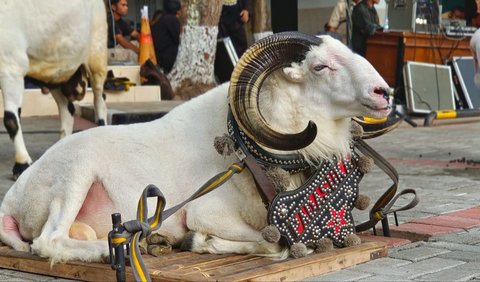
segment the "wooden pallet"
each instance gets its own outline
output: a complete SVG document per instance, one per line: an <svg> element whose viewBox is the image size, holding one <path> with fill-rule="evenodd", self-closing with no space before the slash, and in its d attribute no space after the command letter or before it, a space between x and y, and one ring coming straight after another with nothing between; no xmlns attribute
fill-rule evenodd
<svg viewBox="0 0 480 282"><path fill-rule="evenodd" d="M176 252L161 257L143 256L149 271L152 281L162 281L166 280L175 281L271 281L300 280L363 263L387 255L387 248L385 242L366 242L356 246L347 248L337 249L330 252L319 254L313 254L303 258L278 261L251 255L225 255L199 254L188 252ZM108 264L94 263L71 262L63 264L56 264L51 268L48 260L28 253L15 251L3 245L0 249L0 268L5 268L45 275L89 281L115 281L116 277L115 273ZM127 266L127 280L133 280L131 269Z"/></svg>

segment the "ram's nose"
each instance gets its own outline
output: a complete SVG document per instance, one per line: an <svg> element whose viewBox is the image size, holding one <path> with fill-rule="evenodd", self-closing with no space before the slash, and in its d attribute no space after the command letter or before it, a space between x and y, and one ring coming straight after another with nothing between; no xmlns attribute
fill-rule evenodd
<svg viewBox="0 0 480 282"><path fill-rule="evenodd" d="M393 90L390 88L378 87L380 88L376 88L374 91L375 94L380 95L388 102L390 98L391 94Z"/></svg>

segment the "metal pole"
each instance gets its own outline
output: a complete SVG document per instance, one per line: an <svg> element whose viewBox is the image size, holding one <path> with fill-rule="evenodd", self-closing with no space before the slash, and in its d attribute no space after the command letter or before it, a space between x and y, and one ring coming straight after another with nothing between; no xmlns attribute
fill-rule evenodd
<svg viewBox="0 0 480 282"><path fill-rule="evenodd" d="M114 257L114 261L112 265L116 271L116 277L117 281L122 282L126 281L125 262L125 257L124 244L118 244L118 245L114 247L115 256ZM123 232L123 227L121 223L121 214L119 213L115 213L111 215L112 219L113 229L113 233L122 234Z"/></svg>
<svg viewBox="0 0 480 282"><path fill-rule="evenodd" d="M385 218L381 220L382 226L384 237L391 237L390 231L389 224L387 216L385 216Z"/></svg>

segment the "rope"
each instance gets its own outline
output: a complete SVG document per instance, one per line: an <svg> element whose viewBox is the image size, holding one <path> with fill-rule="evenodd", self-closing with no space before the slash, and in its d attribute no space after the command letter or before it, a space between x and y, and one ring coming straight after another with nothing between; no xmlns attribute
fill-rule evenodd
<svg viewBox="0 0 480 282"><path fill-rule="evenodd" d="M151 281L148 271L143 260L139 246L139 241L149 235L153 231L159 229L163 221L173 214L186 204L191 201L208 193L221 186L234 175L242 172L246 164L242 161L233 164L225 171L214 176L203 185L192 195L184 201L169 209L164 211L166 203L165 197L159 189L153 184L148 185L144 190L139 200L137 210L137 219L126 222L120 226L114 226L114 230L109 233L110 259L113 267L117 272L124 271L124 259L117 256L124 256L122 251L119 255L116 251L114 256L112 251L123 250L124 245L131 245L130 264L136 281ZM148 219L147 197L157 197L157 204L154 215ZM125 281L125 277L118 279L119 275L117 273L117 280ZM118 261L123 262L123 265L119 265Z"/></svg>

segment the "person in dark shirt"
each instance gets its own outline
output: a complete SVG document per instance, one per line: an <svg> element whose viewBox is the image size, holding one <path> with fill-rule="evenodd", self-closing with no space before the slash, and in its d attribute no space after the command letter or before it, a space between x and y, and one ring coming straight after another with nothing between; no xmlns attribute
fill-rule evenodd
<svg viewBox="0 0 480 282"><path fill-rule="evenodd" d="M376 10L374 5L379 3L381 0L363 0L354 7L352 14L352 50L356 53L360 55L365 57L366 53L367 40L369 36L373 35L375 31L381 28L379 24L379 18Z"/></svg>
<svg viewBox="0 0 480 282"><path fill-rule="evenodd" d="M128 4L127 0L111 0L111 13L108 13L107 22L108 20L108 48L113 48L116 46L115 43L121 46L126 49L129 49L133 51L138 54L139 48L129 40L138 40L139 34L136 30L132 29L128 22L127 22L122 18L128 14Z"/></svg>
<svg viewBox="0 0 480 282"><path fill-rule="evenodd" d="M164 0L164 13L151 27L151 31L158 65L163 69L165 73L169 73L172 69L176 59L180 42L181 25L177 16L180 13L181 5L178 0Z"/></svg>
<svg viewBox="0 0 480 282"><path fill-rule="evenodd" d="M230 37L230 38L239 58L245 52L248 46L247 43L246 33L244 25L249 21L250 14L252 9L250 0L224 0L219 23L219 29L218 38Z"/></svg>
<svg viewBox="0 0 480 282"><path fill-rule="evenodd" d="M476 0L465 0L464 2L465 10L464 8L465 13L466 14L464 14L467 25L471 26L475 26L475 23L472 21L478 12L480 12L478 4L480 1Z"/></svg>

